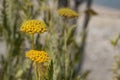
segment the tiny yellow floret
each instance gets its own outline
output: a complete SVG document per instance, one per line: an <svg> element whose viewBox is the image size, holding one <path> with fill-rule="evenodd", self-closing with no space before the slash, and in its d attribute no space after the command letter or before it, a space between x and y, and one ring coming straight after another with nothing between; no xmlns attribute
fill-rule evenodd
<svg viewBox="0 0 120 80"><path fill-rule="evenodd" d="M30 34L41 33L46 32L47 31L46 26L46 25L43 21L37 20L28 20L24 22L23 23L21 27L20 26L20 31L25 32Z"/></svg>
<svg viewBox="0 0 120 80"><path fill-rule="evenodd" d="M47 53L44 51L32 50L26 52L26 57L30 59L35 62L40 63L46 62L49 61L49 57Z"/></svg>
<svg viewBox="0 0 120 80"><path fill-rule="evenodd" d="M63 17L69 18L73 18L78 17L78 13L77 13L74 11L68 8L62 8L58 10L58 14Z"/></svg>

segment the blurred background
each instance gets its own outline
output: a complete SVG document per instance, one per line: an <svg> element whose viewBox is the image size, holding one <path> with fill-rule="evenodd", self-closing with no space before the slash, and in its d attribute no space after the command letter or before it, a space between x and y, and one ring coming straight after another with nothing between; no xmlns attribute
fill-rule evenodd
<svg viewBox="0 0 120 80"><path fill-rule="evenodd" d="M19 57L15 55L20 55L23 57L17 62L21 63L19 65L19 67L22 63L21 59L25 59L23 53L22 55L20 54L26 51L26 50L30 48L29 42L30 44L29 36L23 34L23 33L19 32L19 28L20 28L22 22L28 19L41 19L45 20L46 23L49 23L45 19L48 14L53 15L57 9L65 7L68 7L74 10L79 13L80 17L76 19L78 20L74 20L73 23L77 24L77 26L75 34L75 39L77 44L79 45L81 41L81 36L84 29L87 29L87 35L84 41L83 42L85 46L81 56L82 56L82 58L80 62L80 72L86 72L88 69L90 72L87 76L86 80L120 80L120 78L118 79L113 79L113 75L114 75L112 68L114 63L115 63L114 56L119 55L120 51L120 40L115 47L111 44L111 40L118 35L120 35L120 0L0 0L0 53L1 55L0 74L2 77L4 73L5 75L4 66L9 65L10 65L8 61L13 60L12 65L18 58ZM11 55L17 58L16 59L12 60L14 58L12 57L8 60L8 57L7 59L5 55L9 53L15 53ZM15 79L12 78L4 79L0 76L0 80L30 80L28 79L19 79L15 78ZM85 11L91 9L94 13L95 11L95 15L91 15L85 12ZM44 38L43 36L45 35L42 35L43 39L43 41L40 41L40 44L37 44L42 46L41 48L45 47L43 43L42 45L41 42L44 42ZM6 72L8 73L12 71L12 68L11 70ZM54 20L56 16L52 16ZM27 75L28 72L23 73ZM19 54L18 52L16 53L19 49ZM28 67L27 65L27 69L31 67ZM47 10L49 11L47 13L46 9ZM49 17L49 18L47 17L49 20L50 16ZM58 23L59 24L55 26L57 26L60 24ZM13 72L17 73L16 71ZM50 9L47 8L51 7L50 8ZM27 38L24 37L27 36ZM7 56L10 57L10 55ZM18 46L20 47L15 47ZM11 49L10 51L8 50Z"/></svg>
<svg viewBox="0 0 120 80"><path fill-rule="evenodd" d="M115 35L120 34L120 1L118 0L93 0L93 3L92 8L99 14L96 16L92 17L92 18L89 23L88 37L87 40L85 52L85 59L83 64L83 70L89 69L92 70L91 74L89 75L89 79L87 80L112 80L112 73L110 65L111 66L112 66L114 62L114 57L115 55L120 53L120 49L119 51L120 45L120 41L116 50L116 53L113 47L110 43L110 41ZM82 20L82 18L80 18L80 23ZM78 24L81 25L81 24L82 23Z"/></svg>

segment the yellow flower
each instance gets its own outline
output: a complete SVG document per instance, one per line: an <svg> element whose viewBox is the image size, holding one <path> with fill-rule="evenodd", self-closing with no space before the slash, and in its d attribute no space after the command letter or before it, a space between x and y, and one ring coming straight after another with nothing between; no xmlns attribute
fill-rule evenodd
<svg viewBox="0 0 120 80"><path fill-rule="evenodd" d="M88 9L84 12L86 13L90 15L90 16L97 15L99 14L92 9Z"/></svg>
<svg viewBox="0 0 120 80"><path fill-rule="evenodd" d="M77 13L74 11L68 8L62 8L58 10L58 14L63 17L72 18L78 17L78 13Z"/></svg>
<svg viewBox="0 0 120 80"><path fill-rule="evenodd" d="M42 33L47 31L46 26L46 25L43 21L37 20L27 20L29 21L25 21L22 25L20 29L20 31L22 31L30 34L41 33Z"/></svg>
<svg viewBox="0 0 120 80"><path fill-rule="evenodd" d="M35 62L40 63L46 62L50 59L49 58L48 54L44 51L33 50L29 50L31 51L26 52L26 57L30 59Z"/></svg>

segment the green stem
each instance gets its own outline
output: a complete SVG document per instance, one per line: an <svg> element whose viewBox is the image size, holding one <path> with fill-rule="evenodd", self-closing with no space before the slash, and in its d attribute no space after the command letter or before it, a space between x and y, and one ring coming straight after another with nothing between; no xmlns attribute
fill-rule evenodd
<svg viewBox="0 0 120 80"><path fill-rule="evenodd" d="M37 63L34 62L33 66L34 65L35 72L36 80L39 80L39 77L37 69Z"/></svg>
<svg viewBox="0 0 120 80"><path fill-rule="evenodd" d="M37 69L38 71L37 67L37 63L33 62L35 63L33 63L35 71L36 80L39 80L39 75ZM34 49L34 34L31 35L32 40L31 49Z"/></svg>
<svg viewBox="0 0 120 80"><path fill-rule="evenodd" d="M31 48L34 49L34 34L31 35L32 39L32 43Z"/></svg>
<svg viewBox="0 0 120 80"><path fill-rule="evenodd" d="M69 66L69 55L67 49L67 36L68 38L67 34L68 36L67 29L68 26L67 23L68 22L67 19L65 19L65 23L64 36L64 52L65 64L65 79L67 80L68 78L68 76L69 72L68 74Z"/></svg>
<svg viewBox="0 0 120 80"><path fill-rule="evenodd" d="M65 80L67 78L67 74L68 66L67 65L68 59L67 54L68 56L67 49L67 41L66 36L67 32L66 34L66 30L65 28L64 35L64 39L65 37L64 42L64 49L65 61Z"/></svg>

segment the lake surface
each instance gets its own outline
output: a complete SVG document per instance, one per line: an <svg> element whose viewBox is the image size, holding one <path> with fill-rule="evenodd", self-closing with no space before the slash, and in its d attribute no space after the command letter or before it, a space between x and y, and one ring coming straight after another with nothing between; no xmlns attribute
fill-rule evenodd
<svg viewBox="0 0 120 80"><path fill-rule="evenodd" d="M113 8L118 9L120 10L120 0L93 0L94 4L103 5L104 6Z"/></svg>

